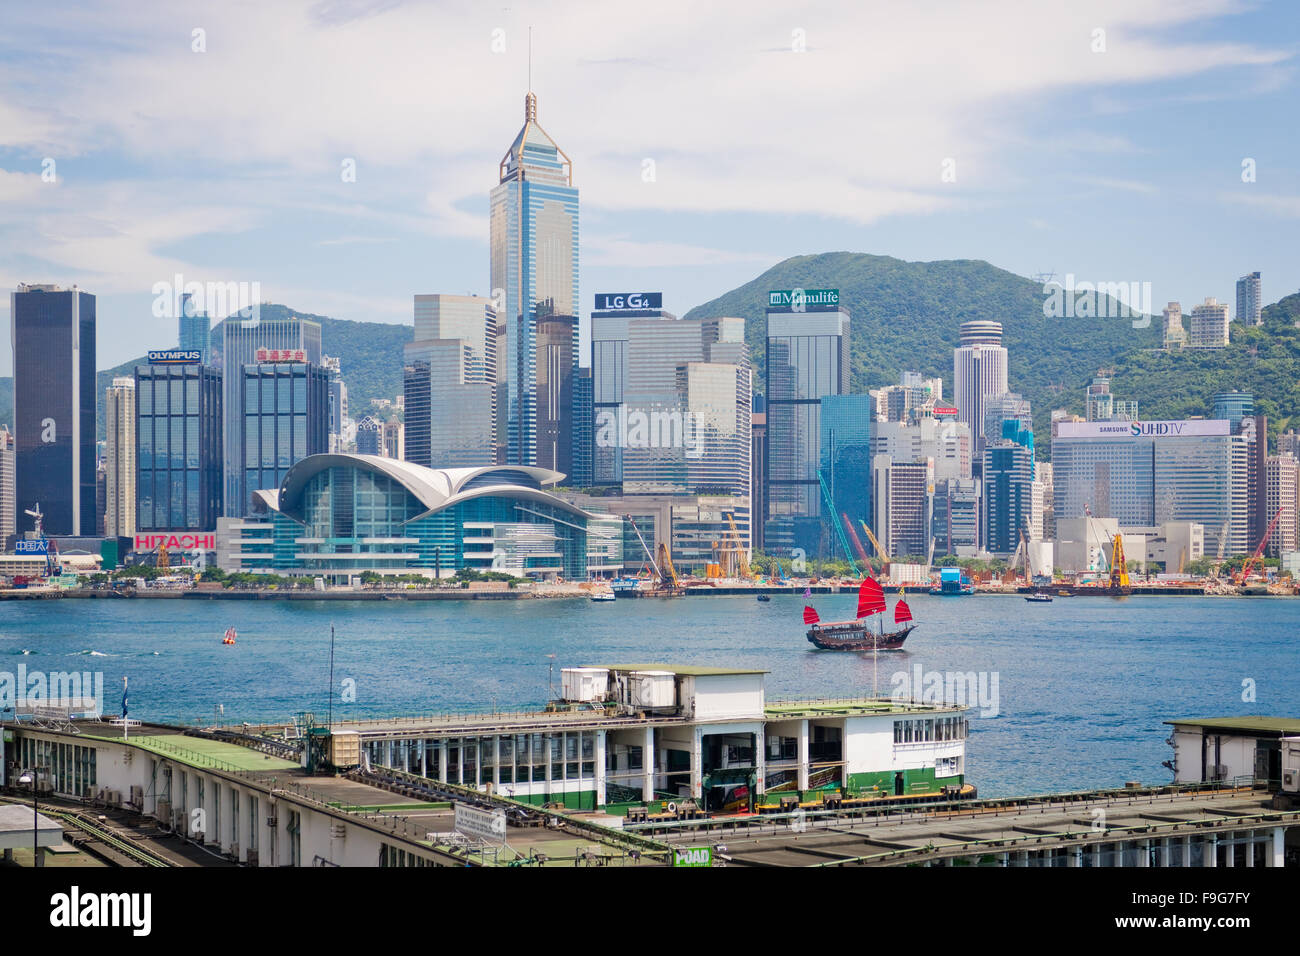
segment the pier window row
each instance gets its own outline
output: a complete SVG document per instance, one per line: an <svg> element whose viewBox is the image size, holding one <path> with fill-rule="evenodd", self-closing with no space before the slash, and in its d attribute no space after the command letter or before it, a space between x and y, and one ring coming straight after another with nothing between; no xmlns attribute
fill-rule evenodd
<svg viewBox="0 0 1300 956"><path fill-rule="evenodd" d="M962 717L936 718L896 720L894 724L894 743L938 742L964 740L968 734L968 720Z"/></svg>

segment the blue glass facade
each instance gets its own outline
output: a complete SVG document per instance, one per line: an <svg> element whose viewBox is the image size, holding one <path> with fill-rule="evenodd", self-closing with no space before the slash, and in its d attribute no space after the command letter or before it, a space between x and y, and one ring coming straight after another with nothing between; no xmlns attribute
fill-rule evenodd
<svg viewBox="0 0 1300 956"><path fill-rule="evenodd" d="M213 530L221 510L222 476L222 372L202 365L158 365L136 367L136 526L139 532L156 531Z"/></svg>
<svg viewBox="0 0 1300 956"><path fill-rule="evenodd" d="M584 580L587 574L587 514L543 493L533 474L499 468L458 484L453 502L433 509L403 478L413 472L416 483L446 488L447 483L436 476L449 474L451 483L466 472L436 472L403 463L383 464L353 456L330 455L303 464L305 481L288 476L279 490L278 507L266 508L272 525L272 569L279 571L345 576L363 571L439 571L445 575L462 568L503 571L519 576Z"/></svg>
<svg viewBox="0 0 1300 956"><path fill-rule="evenodd" d="M830 395L821 399L821 473L827 484L837 515L847 515L851 522L871 521L871 435L876 407L874 398L869 395Z"/></svg>
<svg viewBox="0 0 1300 956"><path fill-rule="evenodd" d="M490 268L493 299L499 303L499 319L506 323L505 353L496 356L505 384L506 409L497 411L507 417L507 463L531 465L538 462L536 342L538 307L544 305L549 313L576 316L579 302L579 224L578 191L572 184L570 160L536 122L536 99L530 92L526 98L525 123L500 165L500 181L490 194ZM576 364L578 328L575 321L571 354Z"/></svg>
<svg viewBox="0 0 1300 956"><path fill-rule="evenodd" d="M255 490L277 488L291 466L303 458L328 451L328 375L324 369L304 363L244 365L239 394L241 402L237 440L241 442L240 459L244 464L242 480L236 484L244 499L239 506L241 515L252 505L251 496Z"/></svg>

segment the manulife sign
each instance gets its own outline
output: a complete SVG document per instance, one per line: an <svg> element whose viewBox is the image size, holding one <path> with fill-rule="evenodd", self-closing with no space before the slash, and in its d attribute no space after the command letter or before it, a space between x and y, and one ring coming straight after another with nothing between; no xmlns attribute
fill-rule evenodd
<svg viewBox="0 0 1300 956"><path fill-rule="evenodd" d="M790 309L794 311L801 311L807 307L839 306L839 289L795 289L769 291L768 309Z"/></svg>

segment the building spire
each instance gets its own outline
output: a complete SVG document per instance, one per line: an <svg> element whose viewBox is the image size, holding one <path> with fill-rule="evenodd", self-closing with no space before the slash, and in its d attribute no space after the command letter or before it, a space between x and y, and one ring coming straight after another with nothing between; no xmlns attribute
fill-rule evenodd
<svg viewBox="0 0 1300 956"><path fill-rule="evenodd" d="M530 91L526 94L525 101L525 123L535 123L537 118L537 99L534 93Z"/></svg>

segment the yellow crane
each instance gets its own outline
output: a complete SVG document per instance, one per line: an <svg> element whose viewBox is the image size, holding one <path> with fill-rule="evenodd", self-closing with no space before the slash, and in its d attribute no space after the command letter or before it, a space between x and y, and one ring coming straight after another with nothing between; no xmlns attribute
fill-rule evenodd
<svg viewBox="0 0 1300 956"><path fill-rule="evenodd" d="M882 570L882 574L887 574L891 563L891 558L882 546L870 528L865 521L860 519L860 523L868 538L877 552L883 563Z"/></svg>
<svg viewBox="0 0 1300 956"><path fill-rule="evenodd" d="M735 553L740 577L751 580L754 576L751 570L746 550L743 548L737 525L734 518L734 512L724 512L730 527L730 543Z"/></svg>
<svg viewBox="0 0 1300 956"><path fill-rule="evenodd" d="M675 589L681 586L679 578L672 562L669 548L662 541L658 545L658 562L660 570L660 587L671 587Z"/></svg>
<svg viewBox="0 0 1300 956"><path fill-rule="evenodd" d="M1130 579L1127 570L1121 534L1114 535L1110 577L1110 588L1115 591L1126 591L1131 588Z"/></svg>

